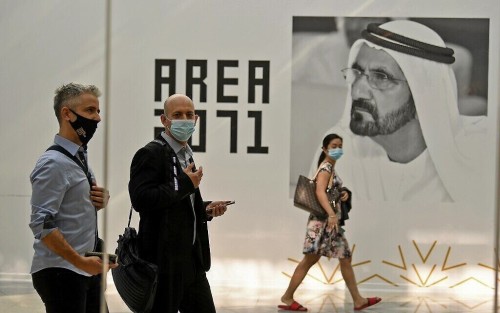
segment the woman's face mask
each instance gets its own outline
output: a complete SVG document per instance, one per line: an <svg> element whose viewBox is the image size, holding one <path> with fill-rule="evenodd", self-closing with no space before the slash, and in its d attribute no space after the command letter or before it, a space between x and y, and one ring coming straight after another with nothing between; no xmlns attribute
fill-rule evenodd
<svg viewBox="0 0 500 313"><path fill-rule="evenodd" d="M333 148L335 149L330 149L328 150L328 154L332 159L336 160L340 159L340 158L343 154L343 149L341 148Z"/></svg>

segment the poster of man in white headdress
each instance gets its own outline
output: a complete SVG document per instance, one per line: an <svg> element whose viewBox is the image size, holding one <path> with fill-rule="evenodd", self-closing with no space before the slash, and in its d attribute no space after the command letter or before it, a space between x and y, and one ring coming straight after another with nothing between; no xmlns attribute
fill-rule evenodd
<svg viewBox="0 0 500 313"><path fill-rule="evenodd" d="M335 164L335 172L352 192L352 208L346 230L352 241L362 246L357 257L370 259L375 270L385 283L420 286L463 287L471 278L491 286L490 272L484 265L494 250L490 234L493 227L493 209L495 200L496 128L494 94L488 85L496 59L489 51L496 41L491 41L491 20L487 18L425 18L378 16L374 17L294 16L292 35L291 139L290 148L290 198L293 198L297 177L302 174L312 176L317 167L323 138L328 134L335 133L343 138L343 156ZM440 264L441 268L431 280L418 282L422 269L431 254L436 268ZM425 258L420 250L423 246L429 249ZM411 269L407 266L406 259L416 266ZM363 281L378 279L373 275ZM450 259L458 266L450 267Z"/></svg>
<svg viewBox="0 0 500 313"><path fill-rule="evenodd" d="M489 178L484 157L488 150L487 133L488 19L467 19L467 25L475 26L459 33L454 30L464 19L360 18L317 18L295 17L293 34L291 180L292 191L296 171L309 172L316 168L322 137L329 133L336 133L344 138L344 156L336 167L346 184L352 187L354 199L371 201L472 202L485 196L484 187ZM301 127L300 134L294 135L295 125L308 116L315 118L314 129ZM294 147L301 148L294 153Z"/></svg>

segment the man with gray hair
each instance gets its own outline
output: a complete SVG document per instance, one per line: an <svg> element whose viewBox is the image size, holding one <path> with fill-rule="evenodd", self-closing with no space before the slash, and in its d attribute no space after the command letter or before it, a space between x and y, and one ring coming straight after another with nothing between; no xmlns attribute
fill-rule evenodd
<svg viewBox="0 0 500 313"><path fill-rule="evenodd" d="M97 211L106 207L109 197L108 190L97 185L94 174L88 165L86 156L87 144L94 134L101 119L98 99L100 92L98 88L92 85L87 86L71 83L57 89L54 98L54 109L59 125L59 131L54 140L54 144L40 156L30 176L32 187L30 227L34 235L34 254L31 270L33 284L45 305L47 313L100 313L101 293L101 282L103 267L102 260L96 256L85 256L85 252L100 251L97 227ZM118 264L110 264L109 268L114 268Z"/></svg>
<svg viewBox="0 0 500 313"><path fill-rule="evenodd" d="M449 201L470 200L475 188L480 186L481 172L475 159L482 141L477 139L482 133L481 123L484 117L460 117L457 106L457 84L451 65L455 60L453 50L447 47L439 35L424 25L406 19L379 24L370 24L362 33L362 39L357 40L350 50L347 68L342 71L348 84L348 94L343 116L338 124L328 131L344 135L344 152L349 157L337 167L347 185L352 186L356 198L366 200L402 200Z"/></svg>

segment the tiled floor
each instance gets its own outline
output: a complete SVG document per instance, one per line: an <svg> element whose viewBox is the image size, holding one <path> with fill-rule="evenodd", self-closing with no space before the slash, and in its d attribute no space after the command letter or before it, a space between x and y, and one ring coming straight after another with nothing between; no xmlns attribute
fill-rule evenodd
<svg viewBox="0 0 500 313"><path fill-rule="evenodd" d="M494 312L493 296L484 294L471 296L428 293L377 292L376 296L384 298L381 303L366 310L363 312L395 313L424 312L428 313L455 312L489 313ZM283 290L269 289L222 288L213 285L212 289L218 313L274 313L278 312L276 305L280 304L278 300ZM0 281L0 313L41 313L45 312L41 301L29 281L20 281L14 282ZM354 312L350 297L344 291L306 290L299 290L296 294L296 299L309 309L308 312L316 313L323 312ZM129 313L130 311L122 301L113 286L109 285L107 293L107 297L110 313ZM376 295L367 291L362 292L367 296Z"/></svg>

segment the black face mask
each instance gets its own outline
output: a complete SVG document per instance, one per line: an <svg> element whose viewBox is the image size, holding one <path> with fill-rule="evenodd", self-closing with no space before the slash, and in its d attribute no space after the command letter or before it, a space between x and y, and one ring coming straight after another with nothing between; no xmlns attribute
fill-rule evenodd
<svg viewBox="0 0 500 313"><path fill-rule="evenodd" d="M77 119L73 122L70 121L70 123L73 128L76 132L79 137L80 141L85 145L88 143L93 136L97 128L98 121L86 118L69 109L69 110L77 116Z"/></svg>

